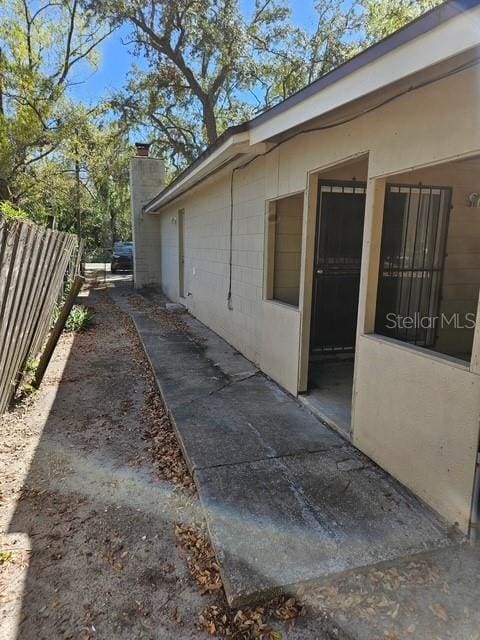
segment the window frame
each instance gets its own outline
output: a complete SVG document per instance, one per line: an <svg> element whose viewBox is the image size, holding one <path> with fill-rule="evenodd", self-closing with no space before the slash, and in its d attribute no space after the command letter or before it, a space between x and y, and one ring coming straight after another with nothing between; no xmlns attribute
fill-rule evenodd
<svg viewBox="0 0 480 640"><path fill-rule="evenodd" d="M434 259L430 269L425 269L425 256L422 269L415 268L415 253L417 245L417 235L419 231L419 212L421 204L420 197L416 216L412 263L410 268L405 267L405 255L401 267L397 267L398 272L404 274L410 272L428 271L432 279L434 274L438 274L438 281L435 294L430 289L429 298L429 311L432 316L438 315L441 306L443 283L447 253L447 246L450 218L452 207L453 187L416 183L392 183L386 184L382 223L382 227L377 290L375 309L375 324L374 333L379 336L397 341L403 344L425 349L439 353L435 351L435 346L438 336L438 326L426 331L424 344L417 337L417 328L413 340L400 336L397 330L396 335L385 333L379 325L379 318L382 289L385 277L383 273L385 269L385 245L384 241L385 225L385 213L389 196L393 188L393 193L401 193L406 189L410 194L415 191L422 195L422 191L430 192L430 197L434 191L445 192L445 217L442 230L437 229L435 233L440 235L439 240L434 242ZM408 225L409 221L407 217L407 227L403 244L404 251L407 243ZM438 249L440 266L436 268L434 262ZM428 229L428 217L424 240L424 246L426 246ZM419 313L423 310L414 309L413 314ZM406 311L410 313L410 300ZM397 313L400 309L396 308L393 312Z"/></svg>
<svg viewBox="0 0 480 640"><path fill-rule="evenodd" d="M303 238L304 230L305 200L306 194L305 190L297 190L265 201L265 218L264 241L264 268L263 291L263 300L289 308L298 310L300 307L300 296L297 304L292 304L274 297L275 283L275 257L276 235L276 208L279 201L296 196L302 196L302 215L300 253L303 256ZM300 295L301 284L301 270L300 268L298 286Z"/></svg>

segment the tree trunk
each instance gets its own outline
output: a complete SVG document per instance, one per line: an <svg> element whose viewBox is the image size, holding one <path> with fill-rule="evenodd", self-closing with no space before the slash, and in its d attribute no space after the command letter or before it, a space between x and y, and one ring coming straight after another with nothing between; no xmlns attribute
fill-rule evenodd
<svg viewBox="0 0 480 640"><path fill-rule="evenodd" d="M205 97L206 98L202 101L203 111L203 121L206 131L208 143L211 144L215 143L218 138L217 126L215 113L214 108L209 98Z"/></svg>
<svg viewBox="0 0 480 640"><path fill-rule="evenodd" d="M0 202L7 201L10 199L10 195L7 182L5 179L0 177Z"/></svg>
<svg viewBox="0 0 480 640"><path fill-rule="evenodd" d="M117 234L117 230L116 209L114 205L112 208L108 202L107 207L107 211L109 212L110 222L110 226L112 242L112 247L119 239Z"/></svg>
<svg viewBox="0 0 480 640"><path fill-rule="evenodd" d="M75 203L76 225L76 231L79 241L82 236L81 204L80 203L80 165L78 157L78 145L75 141Z"/></svg>
<svg viewBox="0 0 480 640"><path fill-rule="evenodd" d="M0 115L4 115L3 93L3 77L0 71ZM1 47L0 49L0 69L1 71L3 62L2 64L3 53Z"/></svg>

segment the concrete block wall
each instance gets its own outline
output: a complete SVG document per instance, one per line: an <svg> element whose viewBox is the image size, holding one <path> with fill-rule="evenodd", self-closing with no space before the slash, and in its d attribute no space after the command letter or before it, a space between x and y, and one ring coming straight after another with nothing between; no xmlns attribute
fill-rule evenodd
<svg viewBox="0 0 480 640"><path fill-rule="evenodd" d="M134 288L141 288L145 286L161 284L161 261L160 254L161 232L159 216L143 213L143 206L162 190L165 182L165 173L164 164L161 159L144 156L137 156L131 159L130 170L130 181L132 216L132 231L134 246Z"/></svg>
<svg viewBox="0 0 480 640"><path fill-rule="evenodd" d="M458 522L461 529L467 530L479 419L478 395L479 381L478 370L469 371L467 366L452 365L449 360L371 335L366 324L375 301L379 236L376 185L398 175L480 152L480 117L477 69L468 69L400 97L341 126L297 136L234 175L232 310L227 307L230 212L230 175L219 176L196 188L161 211L161 226L170 228L160 239L160 253L175 257L174 232L170 221L182 207L185 211L185 291L190 294L185 300L190 311L294 394L308 367L308 351L311 285L313 271L317 180L340 165L367 156L370 193L367 197L363 271L360 304L360 342L356 357L356 374L353 401L353 439L358 447L449 519ZM263 298L263 260L267 201L301 192L305 191L301 281L299 308ZM447 270L460 275L456 254L474 266L463 271L465 278L477 270L478 245L470 237L478 232L472 210L465 209L461 201L475 180L461 178L455 194ZM166 292L178 290L178 255L176 264L160 275ZM450 293L475 298L475 283L456 281ZM349 165L344 178L365 179L366 162L360 174ZM448 184L450 180L435 180L434 184Z"/></svg>
<svg viewBox="0 0 480 640"><path fill-rule="evenodd" d="M263 174L263 160L259 159L244 171L235 173L234 180L235 205L233 223L232 264L232 296L230 308L227 303L229 279L230 233L230 176L226 176L197 189L193 198L179 199L174 206L168 207L161 214L162 287L169 297L178 300L179 265L178 260L178 237L172 220L177 217L180 210L184 209L184 282L185 298L180 301L188 307L190 312L224 338L255 363L259 364L262 328L263 263L265 199L265 186Z"/></svg>
<svg viewBox="0 0 480 640"><path fill-rule="evenodd" d="M161 214L157 216L160 226L160 243L156 249L160 256L161 285L164 292L171 300L178 301L179 293L179 218L177 210L172 210L171 215Z"/></svg>
<svg viewBox="0 0 480 640"><path fill-rule="evenodd" d="M299 325L297 315L287 308L274 309L275 301L264 300L264 273L265 217L267 201L306 191L312 172L322 171L322 178L367 180L367 169L370 177L403 171L411 167L448 158L452 154L465 152L478 146L478 135L472 135L472 114L464 105L476 103L475 71L469 70L404 96L380 109L339 127L296 137L265 157L258 159L234 175L234 218L233 227L232 310L227 308L230 210L230 174L210 180L164 208L160 215L163 232L160 242L161 281L165 292L175 300L178 295L178 235L172 220L181 208L185 210L185 303L191 312L257 364L266 363L268 356L264 338L272 323L278 323L278 315L283 313L285 333L293 336ZM274 365L268 367L269 374L283 384L285 371L291 383L285 386L294 394L297 390L295 380L298 363L298 341L302 338L298 335L290 343L277 347L271 346ZM302 296L306 296L300 287L300 310L303 324L310 314L309 308L304 308ZM436 103L434 127L431 121L431 103ZM307 257L305 270L313 269L311 256ZM303 236L314 236L314 228L306 232L305 219ZM451 127L452 121L466 123L460 128ZM341 172L336 164L350 162ZM352 163L354 158L368 156L368 162L363 159ZM438 136L439 129L449 135ZM462 94L461 103L455 98Z"/></svg>

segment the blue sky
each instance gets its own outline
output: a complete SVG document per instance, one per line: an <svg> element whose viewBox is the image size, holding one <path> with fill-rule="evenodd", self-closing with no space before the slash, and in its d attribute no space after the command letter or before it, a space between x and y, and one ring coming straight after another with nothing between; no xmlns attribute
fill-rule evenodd
<svg viewBox="0 0 480 640"><path fill-rule="evenodd" d="M134 46L122 44L128 42L129 28L123 27L113 33L100 47L100 61L99 68L95 71L85 65L78 70L76 80L83 82L72 87L70 91L72 97L88 104L95 104L103 97L110 95L121 88L125 83L128 72L131 66L133 55L132 50ZM315 22L315 12L312 0L289 0L292 11L292 22L307 29ZM250 0L239 0L243 11L250 11L254 3Z"/></svg>

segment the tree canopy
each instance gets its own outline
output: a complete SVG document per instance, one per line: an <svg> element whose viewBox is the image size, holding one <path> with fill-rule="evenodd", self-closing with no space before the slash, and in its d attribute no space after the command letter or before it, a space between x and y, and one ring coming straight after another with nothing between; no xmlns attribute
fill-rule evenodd
<svg viewBox="0 0 480 640"><path fill-rule="evenodd" d="M242 4L237 0L6 0L0 7L0 202L15 212L18 206L39 221L54 213L61 229L82 232L92 249L129 236L128 162L132 136L139 135L154 142L156 152L164 158L171 177L193 160L208 145L214 143L226 128L248 119L282 100L431 7L440 0L312 0L313 24L302 27L293 23L289 0L254 0ZM86 69L96 70L101 43L120 26L130 29L128 42L132 55L132 68L125 86L112 95L98 96L95 104L88 108L72 98L70 89L83 78Z"/></svg>
<svg viewBox="0 0 480 640"><path fill-rule="evenodd" d="M94 70L98 64L98 47L112 31L110 27L94 19L93 15L82 8L78 0L63 0L59 2L29 2L25 0L13 0L0 6L0 201L18 205L34 219L41 222L54 214L60 227L67 231L79 231L79 219L83 217L82 234L89 239L98 241L106 236L105 227L116 240L128 211L128 160L131 150L126 133L111 121L107 104L101 102L89 110L73 101L69 94L69 88L79 81L78 69L87 66ZM129 236L128 225L121 230Z"/></svg>
<svg viewBox="0 0 480 640"><path fill-rule="evenodd" d="M289 3L283 0L255 0L248 11L235 0L91 0L87 7L111 26L129 25L135 55L147 64L133 69L126 87L112 100L112 107L128 125L149 132L158 150L165 158L173 174L192 161L207 145L212 144L227 127L243 121L282 100L439 2L435 0L316 0L314 4L316 19L309 29L293 25Z"/></svg>
<svg viewBox="0 0 480 640"><path fill-rule="evenodd" d="M0 6L0 199L19 200L28 188L28 174L34 173L34 165L54 152L62 141L71 135L76 108L67 96L73 73L78 65L84 61L95 66L97 46L109 35L110 30L92 21L89 16L80 10L78 0L34 3L23 0L12 0Z"/></svg>

